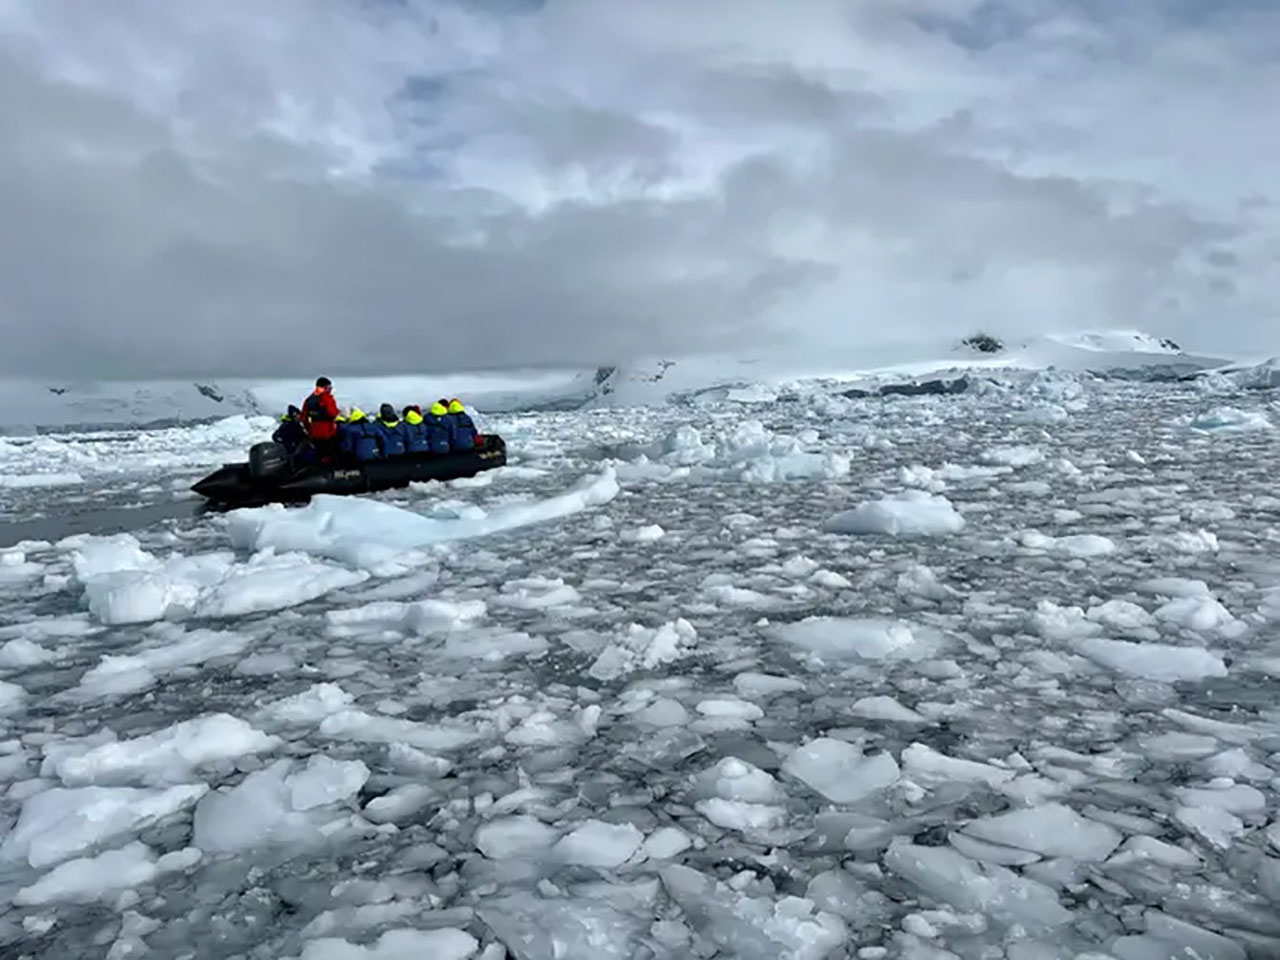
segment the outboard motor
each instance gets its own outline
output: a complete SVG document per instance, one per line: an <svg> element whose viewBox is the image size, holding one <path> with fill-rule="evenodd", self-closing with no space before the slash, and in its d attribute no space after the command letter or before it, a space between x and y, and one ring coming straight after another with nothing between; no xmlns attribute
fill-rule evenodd
<svg viewBox="0 0 1280 960"><path fill-rule="evenodd" d="M253 479L265 479L283 476L290 471L290 456L283 445L273 442L261 442L249 447L249 473Z"/></svg>

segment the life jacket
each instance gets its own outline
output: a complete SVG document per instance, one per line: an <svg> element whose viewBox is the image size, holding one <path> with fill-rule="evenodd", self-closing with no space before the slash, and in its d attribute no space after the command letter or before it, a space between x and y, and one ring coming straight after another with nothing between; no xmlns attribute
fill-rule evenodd
<svg viewBox="0 0 1280 960"><path fill-rule="evenodd" d="M461 402L455 398L450 403L448 407L448 421L450 429L450 441L451 449L458 451L468 451L474 449L478 443L477 429L473 420L467 412Z"/></svg>
<svg viewBox="0 0 1280 960"><path fill-rule="evenodd" d="M355 408L351 412L347 421L339 427L339 439L342 452L361 462L380 459L381 454L374 426L362 410Z"/></svg>
<svg viewBox="0 0 1280 960"><path fill-rule="evenodd" d="M337 431L336 419L338 415L337 403L331 392L319 388L305 399L302 408L302 419L308 435L313 439L326 440L334 438Z"/></svg>
<svg viewBox="0 0 1280 960"><path fill-rule="evenodd" d="M451 449L451 429L449 424L447 407L439 401L431 405L428 412L424 417L428 447L431 453L448 453Z"/></svg>
<svg viewBox="0 0 1280 960"><path fill-rule="evenodd" d="M405 415L402 425L406 440L406 452L410 454L419 454L428 452L429 446L426 427L423 416L415 410L410 409Z"/></svg>
<svg viewBox="0 0 1280 960"><path fill-rule="evenodd" d="M380 451L384 458L402 456L406 451L406 435L401 423L398 419L390 421L379 418L374 423Z"/></svg>

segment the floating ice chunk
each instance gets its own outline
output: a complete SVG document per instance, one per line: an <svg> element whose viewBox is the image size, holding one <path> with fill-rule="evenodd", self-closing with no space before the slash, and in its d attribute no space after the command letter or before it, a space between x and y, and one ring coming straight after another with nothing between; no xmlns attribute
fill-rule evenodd
<svg viewBox="0 0 1280 960"><path fill-rule="evenodd" d="M550 849L559 836L555 829L528 815L517 815L495 819L480 826L475 833L475 845L488 859L499 860L514 858L527 858L540 856Z"/></svg>
<svg viewBox="0 0 1280 960"><path fill-rule="evenodd" d="M128 655L104 656L96 666L85 672L72 696L85 699L138 692L157 683L157 677L196 664L204 664L216 658L238 654L248 646L250 639L242 634L199 629L186 634L179 628L166 625L156 636L165 641Z"/></svg>
<svg viewBox="0 0 1280 960"><path fill-rule="evenodd" d="M663 827L655 831L646 838L642 848L646 857L651 860L669 859L678 855L689 848L693 843L685 832L675 827Z"/></svg>
<svg viewBox="0 0 1280 960"><path fill-rule="evenodd" d="M129 740L102 744L80 755L63 756L49 765L67 786L140 784L150 786L190 782L195 770L208 764L274 749L280 742L279 738L265 734L238 718L225 714L213 714L179 723L148 735Z"/></svg>
<svg viewBox="0 0 1280 960"><path fill-rule="evenodd" d="M1148 861L1157 863L1176 869L1199 869L1202 865L1200 858L1194 854L1180 847L1169 844L1152 837L1139 835L1130 837L1121 846L1106 862L1107 867L1120 867L1141 864Z"/></svg>
<svg viewBox="0 0 1280 960"><path fill-rule="evenodd" d="M841 574L830 570L823 569L815 572L810 578L810 582L817 586L832 590L846 589L852 586L851 582Z"/></svg>
<svg viewBox="0 0 1280 960"><path fill-rule="evenodd" d="M962 782L984 782L994 787L1013 779L1016 775L1014 771L979 762L945 756L927 745L916 742L902 751L901 757L905 775L914 782L924 786L930 786L951 781Z"/></svg>
<svg viewBox="0 0 1280 960"><path fill-rule="evenodd" d="M903 596L937 600L944 600L957 595L957 591L941 583L933 570L921 564L913 563L898 577L897 586L898 593Z"/></svg>
<svg viewBox="0 0 1280 960"><path fill-rule="evenodd" d="M695 809L715 825L749 834L753 833L774 831L783 827L786 819L786 809L782 807L714 797L709 799L697 801L694 805Z"/></svg>
<svg viewBox="0 0 1280 960"><path fill-rule="evenodd" d="M1081 637L1075 643L1076 651L1090 660L1126 675L1165 682L1194 681L1227 675L1225 664L1219 656L1203 649L1154 643L1136 643L1092 637Z"/></svg>
<svg viewBox="0 0 1280 960"><path fill-rule="evenodd" d="M339 938L321 938L309 941L304 948L299 960L429 960L469 960L476 955L480 945L475 938L461 929L449 928L425 930L403 928L385 931L371 946L358 946Z"/></svg>
<svg viewBox="0 0 1280 960"><path fill-rule="evenodd" d="M429 750L447 750L460 748L474 742L480 735L475 729L455 726L423 724L396 718L376 716L357 710L343 710L328 717L319 725L320 734L336 739L369 742L402 743Z"/></svg>
<svg viewBox="0 0 1280 960"><path fill-rule="evenodd" d="M660 525L651 524L636 528L625 530L620 533L620 539L625 542L636 543L650 543L655 542L663 538L666 532Z"/></svg>
<svg viewBox="0 0 1280 960"><path fill-rule="evenodd" d="M828 911L847 920L855 929L874 925L887 919L892 908L888 898L878 891L871 890L844 869L833 869L817 874L808 884L805 895L819 910Z"/></svg>
<svg viewBox="0 0 1280 960"><path fill-rule="evenodd" d="M485 900L478 910L479 916L516 960L627 960L640 954L642 938L646 939L653 922L653 907L632 907L621 890L617 907L606 901L614 891L606 887L601 897L558 897L542 899L523 892ZM428 960L428 956L415 954L410 960ZM505 954L499 950L494 960L499 960Z"/></svg>
<svg viewBox="0 0 1280 960"><path fill-rule="evenodd" d="M1052 537L1033 530L1025 530L1018 535L1019 542L1025 547L1065 556L1080 558L1090 558L1114 554L1118 548L1114 541L1106 537L1092 534L1081 534L1062 537Z"/></svg>
<svg viewBox="0 0 1280 960"><path fill-rule="evenodd" d="M500 594L492 599L493 604L519 609L530 610L545 609L574 603L581 599L579 591L559 578L532 577L508 582L502 586Z"/></svg>
<svg viewBox="0 0 1280 960"><path fill-rule="evenodd" d="M309 759L305 769L289 776L285 782L289 790L290 804L294 810L303 811L346 800L354 796L369 779L370 771L362 761L337 761L321 754L314 754Z"/></svg>
<svg viewBox="0 0 1280 960"><path fill-rule="evenodd" d="M599 655L589 670L589 675L598 680L612 679L640 669L651 669L661 663L670 663L688 656L697 642L697 632L687 620L680 618L655 629L633 624L629 626L624 634L616 637Z"/></svg>
<svg viewBox="0 0 1280 960"><path fill-rule="evenodd" d="M1100 634L1103 628L1086 617L1084 612L1079 606L1064 607L1044 598L1038 602L1036 610L1031 616L1031 621L1040 635L1048 639L1061 641Z"/></svg>
<svg viewBox="0 0 1280 960"><path fill-rule="evenodd" d="M696 711L706 717L719 718L732 718L750 721L758 720L764 717L764 711L757 705L740 699L728 697L705 699L697 703Z"/></svg>
<svg viewBox="0 0 1280 960"><path fill-rule="evenodd" d="M32 795L25 800L17 822L0 847L0 859L12 861L25 858L30 865L37 868L49 866L128 833L143 829L161 819L196 803L209 789L204 783L156 790L124 787L88 787L73 789L57 787Z"/></svg>
<svg viewBox="0 0 1280 960"><path fill-rule="evenodd" d="M231 566L220 579L203 590L190 609L199 617L230 617L287 609L363 582L368 579L368 573L318 561L302 554L275 555L274 550L257 553L247 563Z"/></svg>
<svg viewBox="0 0 1280 960"><path fill-rule="evenodd" d="M1175 809L1174 818L1191 832L1201 837L1207 842L1221 850L1229 849L1235 839L1243 834L1244 826L1241 820L1222 808L1202 806L1197 807L1183 806Z"/></svg>
<svg viewBox="0 0 1280 960"><path fill-rule="evenodd" d="M314 497L307 507L294 511L275 506L235 511L229 517L228 532L234 546L255 550L271 547L329 557L359 567L381 564L398 554L434 544L486 536L519 527L566 517L611 501L619 492L615 470L608 467L598 475L586 477L568 492L544 500L504 505L477 519L433 519L394 505L374 500L325 495Z"/></svg>
<svg viewBox="0 0 1280 960"><path fill-rule="evenodd" d="M1045 460L1045 454L1039 448L1028 446L1004 446L992 448L984 452L979 458L981 463L992 466L1023 467L1040 463Z"/></svg>
<svg viewBox="0 0 1280 960"><path fill-rule="evenodd" d="M1052 889L1034 880L1022 877L999 865L981 865L951 848L916 846L898 837L891 844L883 860L887 867L931 896L963 910L981 912L1003 926L1020 928L1032 935L1047 931L1070 922L1073 916L1059 902Z"/></svg>
<svg viewBox="0 0 1280 960"><path fill-rule="evenodd" d="M733 682L738 695L748 699L762 699L772 696L804 689L804 682L793 678L753 672L745 672L736 675Z"/></svg>
<svg viewBox="0 0 1280 960"><path fill-rule="evenodd" d="M964 855L980 862L1008 866L1021 866L1030 864L1042 859L1040 854L1010 846L993 843L953 831L948 834L948 841L957 850Z"/></svg>
<svg viewBox="0 0 1280 960"><path fill-rule="evenodd" d="M658 698L632 716L636 722L655 727L669 727L682 726L688 722L689 718L688 712L680 702L670 698Z"/></svg>
<svg viewBox="0 0 1280 960"><path fill-rule="evenodd" d="M192 847L157 858L151 848L139 842L133 842L122 848L104 852L94 857L73 859L59 864L33 884L19 890L14 897L14 904L20 906L37 906L63 902L88 903L153 881L161 874L190 867L200 860L200 851Z"/></svg>
<svg viewBox="0 0 1280 960"><path fill-rule="evenodd" d="M1148 934L1117 938L1110 946L1111 953L1121 960L1185 960L1190 957L1196 960L1246 960L1246 951L1241 945L1220 935L1156 911L1147 911L1145 918Z"/></svg>
<svg viewBox="0 0 1280 960"><path fill-rule="evenodd" d="M1245 432L1272 429L1273 425L1265 413L1223 406L1200 414L1176 418L1174 422L1188 427L1194 431L1205 433Z"/></svg>
<svg viewBox="0 0 1280 960"><path fill-rule="evenodd" d="M1134 586L1136 591L1151 595L1184 598L1210 598L1212 594L1207 584L1200 580L1171 577L1163 577L1141 581Z"/></svg>
<svg viewBox="0 0 1280 960"><path fill-rule="evenodd" d="M823 525L823 530L833 533L860 535L921 536L937 536L959 532L966 523L947 498L918 491L908 491L900 495L862 504L852 510L836 514Z"/></svg>
<svg viewBox="0 0 1280 960"><path fill-rule="evenodd" d="M1112 853L1122 840L1121 834L1111 826L1082 817L1071 808L1061 804L1051 803L974 821L963 827L961 832L988 842L1035 852L1050 857L1069 857L1080 860L1093 861L1103 860Z"/></svg>
<svg viewBox="0 0 1280 960"><path fill-rule="evenodd" d="M1153 759L1177 762L1208 757L1220 749L1220 742L1215 737L1175 732L1140 738L1140 744L1146 754Z"/></svg>
<svg viewBox="0 0 1280 960"><path fill-rule="evenodd" d="M32 641L24 638L19 637L9 641L0 648L0 668L9 669L20 669L35 666L54 661L59 658L59 654L45 649Z"/></svg>
<svg viewBox="0 0 1280 960"><path fill-rule="evenodd" d="M800 579L811 575L820 569L820 564L805 556L795 556L784 562L780 568L783 575L795 579Z"/></svg>
<svg viewBox="0 0 1280 960"><path fill-rule="evenodd" d="M660 873L663 885L694 926L729 955L742 960L821 960L846 941L847 933L844 923L834 914L815 911L812 901L788 896L776 902L770 898L745 896L691 868L680 866L668 866Z"/></svg>
<svg viewBox="0 0 1280 960"><path fill-rule="evenodd" d="M1244 814L1265 810L1266 806L1266 798L1262 792L1251 786L1240 784L1231 784L1218 787L1207 787L1203 788L1179 787L1174 792L1184 805L1191 807L1207 807L1219 809L1238 814Z"/></svg>
<svg viewBox="0 0 1280 960"><path fill-rule="evenodd" d="M765 804L784 802L788 796L777 780L767 772L743 760L733 757L726 757L696 776L693 783L696 794L703 798L719 797L723 799Z"/></svg>
<svg viewBox="0 0 1280 960"><path fill-rule="evenodd" d="M640 848L645 836L632 824L613 824L593 819L584 822L558 841L551 849L552 855L567 863L604 868L615 868L631 859Z"/></svg>
<svg viewBox="0 0 1280 960"><path fill-rule="evenodd" d="M1128 601L1114 599L1089 608L1085 614L1088 619L1115 630L1125 632L1146 631L1154 625L1154 617L1142 607Z"/></svg>
<svg viewBox="0 0 1280 960"><path fill-rule="evenodd" d="M403 784L370 801L363 809L363 815L373 823L398 823L416 814L428 805L439 801L440 795L436 789L427 784Z"/></svg>
<svg viewBox="0 0 1280 960"><path fill-rule="evenodd" d="M1236 618L1220 603L1211 597L1182 597L1167 602L1155 611L1155 617L1160 620L1173 623L1195 631L1217 630L1232 624Z"/></svg>
<svg viewBox="0 0 1280 960"><path fill-rule="evenodd" d="M824 660L855 659L917 659L930 646L917 638L915 626L905 621L872 618L808 617L800 621L776 625L772 632L784 641L799 647Z"/></svg>
<svg viewBox="0 0 1280 960"><path fill-rule="evenodd" d="M194 844L202 850L213 853L233 853L268 844L312 843L320 838L320 828L333 817L319 808L349 798L359 789L367 772L360 762L343 763L315 755L305 769L291 774L292 761L280 760L268 767L251 773L238 785L228 791L208 793L197 805L194 820Z"/></svg>
<svg viewBox="0 0 1280 960"><path fill-rule="evenodd" d="M354 701L354 697L335 684L326 682L313 685L306 690L266 705L258 714L263 721L292 726L316 725L329 716L347 709Z"/></svg>
<svg viewBox="0 0 1280 960"><path fill-rule="evenodd" d="M0 715L9 715L24 710L27 700L27 693L25 689L17 684L5 681L0 681Z"/></svg>
<svg viewBox="0 0 1280 960"><path fill-rule="evenodd" d="M858 699L848 709L853 715L865 718L907 723L928 723L928 719L921 714L902 705L892 697L884 696L876 696Z"/></svg>
<svg viewBox="0 0 1280 960"><path fill-rule="evenodd" d="M859 747L846 742L829 738L818 738L792 752L781 767L784 772L802 781L831 801L837 803L852 803L893 784L900 778L898 764L891 755L884 753L867 758Z"/></svg>

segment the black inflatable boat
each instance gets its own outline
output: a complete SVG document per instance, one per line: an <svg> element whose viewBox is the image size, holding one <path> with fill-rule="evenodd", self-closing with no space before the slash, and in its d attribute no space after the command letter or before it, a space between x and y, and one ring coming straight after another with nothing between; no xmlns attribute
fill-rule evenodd
<svg viewBox="0 0 1280 960"><path fill-rule="evenodd" d="M480 446L471 451L442 454L409 454L385 460L328 464L310 464L294 469L284 448L273 442L258 443L249 450L249 462L226 465L193 485L191 489L213 503L234 506L247 506L278 502L302 502L317 494L357 494L407 486L411 482L435 480L442 481L475 476L479 472L506 464L505 442L497 435L485 435Z"/></svg>

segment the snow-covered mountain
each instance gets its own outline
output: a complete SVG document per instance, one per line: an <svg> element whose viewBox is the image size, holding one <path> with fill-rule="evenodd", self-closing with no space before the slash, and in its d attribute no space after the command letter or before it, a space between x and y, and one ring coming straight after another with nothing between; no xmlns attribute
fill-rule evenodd
<svg viewBox="0 0 1280 960"><path fill-rule="evenodd" d="M915 345L894 351L831 353L818 364L814 360L719 356L639 359L625 364L588 369L456 373L451 376L336 377L340 402L372 409L386 401L396 405L458 395L482 413L651 405L696 397L763 403L798 385L880 383L975 372L1056 369L1130 378L1173 379L1225 366L1231 358L1187 355L1174 342L1137 331L1118 330L1062 334L1009 343L973 336L958 344ZM275 415L308 394L310 382L299 378L264 381L222 379L215 381L65 383L13 380L0 383L0 432L11 434L102 427L160 426L236 415Z"/></svg>

